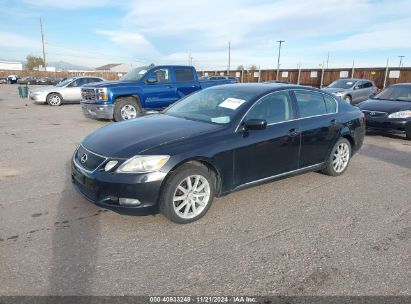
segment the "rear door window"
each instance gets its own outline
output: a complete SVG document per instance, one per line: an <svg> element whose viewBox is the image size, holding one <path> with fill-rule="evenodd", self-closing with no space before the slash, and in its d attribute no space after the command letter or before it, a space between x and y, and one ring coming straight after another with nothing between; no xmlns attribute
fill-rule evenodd
<svg viewBox="0 0 411 304"><path fill-rule="evenodd" d="M308 91L295 91L295 95L301 119L302 118L321 115L327 114L327 110L325 102L322 94L314 92Z"/></svg>
<svg viewBox="0 0 411 304"><path fill-rule="evenodd" d="M175 68L175 74L177 83L178 82L187 82L194 81L194 77L193 70L190 68Z"/></svg>
<svg viewBox="0 0 411 304"><path fill-rule="evenodd" d="M323 95L326 105L327 113L336 113L337 109L337 102L331 97L327 95Z"/></svg>

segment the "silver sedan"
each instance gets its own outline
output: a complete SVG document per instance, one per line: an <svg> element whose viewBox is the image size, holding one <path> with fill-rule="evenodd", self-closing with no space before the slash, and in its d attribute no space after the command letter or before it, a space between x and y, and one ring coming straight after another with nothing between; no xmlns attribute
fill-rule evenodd
<svg viewBox="0 0 411 304"><path fill-rule="evenodd" d="M37 103L47 103L52 106L59 106L63 103L79 103L81 99L81 86L91 83L105 81L103 78L87 76L84 77L78 77L70 78L59 83L55 86L42 87L31 90L30 89L29 96L30 99Z"/></svg>

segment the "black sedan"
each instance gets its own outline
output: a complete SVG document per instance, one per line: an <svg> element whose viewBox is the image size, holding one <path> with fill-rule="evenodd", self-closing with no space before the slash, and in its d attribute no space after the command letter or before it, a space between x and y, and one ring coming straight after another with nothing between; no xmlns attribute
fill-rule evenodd
<svg viewBox="0 0 411 304"><path fill-rule="evenodd" d="M136 119L113 124L102 128L87 136L75 152L72 159L72 180L74 185L86 198L99 205L121 212L140 214L161 212L171 220L178 223L189 223L202 217L210 207L214 197L224 195L236 190L292 175L319 170L331 176L338 176L345 172L352 156L362 146L365 130L363 115L359 109L316 89L298 86L275 84L233 84L214 87L197 92L184 98L159 114L146 115Z"/></svg>
<svg viewBox="0 0 411 304"><path fill-rule="evenodd" d="M397 133L405 133L407 139L411 141L411 83L400 84L392 85L368 100L357 105L366 116L366 122L367 128Z"/></svg>

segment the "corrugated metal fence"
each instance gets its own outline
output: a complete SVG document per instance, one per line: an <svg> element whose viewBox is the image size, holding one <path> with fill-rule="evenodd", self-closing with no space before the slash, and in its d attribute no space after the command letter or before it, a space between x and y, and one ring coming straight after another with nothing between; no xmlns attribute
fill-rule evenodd
<svg viewBox="0 0 411 304"><path fill-rule="evenodd" d="M297 83L299 77L299 84L320 87L321 85L326 86L337 79L350 77L351 78L364 78L374 81L379 88L383 88L386 71L386 68L355 68L353 76L351 67L346 69L324 69L324 73L322 69L297 69L279 70L279 80L287 81L293 83ZM262 82L276 79L276 70L265 70L257 71L243 70L245 71L238 70L236 71L230 71L230 76L236 77L239 82ZM411 68L389 68L387 72L386 85L408 82L411 83ZM198 73L201 77L207 72L209 76L214 75L227 74L227 71L203 71Z"/></svg>

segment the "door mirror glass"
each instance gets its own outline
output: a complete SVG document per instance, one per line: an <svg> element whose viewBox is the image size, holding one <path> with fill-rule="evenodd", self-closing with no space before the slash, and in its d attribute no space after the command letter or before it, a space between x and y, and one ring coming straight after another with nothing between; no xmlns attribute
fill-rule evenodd
<svg viewBox="0 0 411 304"><path fill-rule="evenodd" d="M157 78L152 76L153 77L149 77L146 81L148 84L152 84L157 83Z"/></svg>
<svg viewBox="0 0 411 304"><path fill-rule="evenodd" d="M246 130L262 130L266 128L267 126L267 121L263 119L248 119L247 121L246 119L244 126Z"/></svg>

